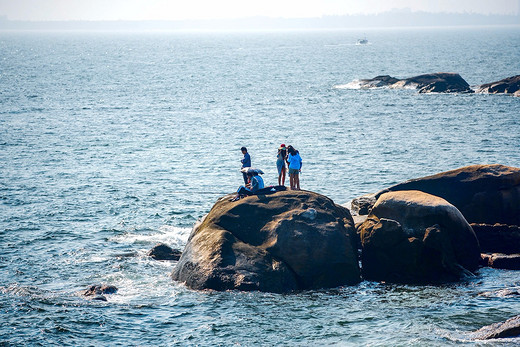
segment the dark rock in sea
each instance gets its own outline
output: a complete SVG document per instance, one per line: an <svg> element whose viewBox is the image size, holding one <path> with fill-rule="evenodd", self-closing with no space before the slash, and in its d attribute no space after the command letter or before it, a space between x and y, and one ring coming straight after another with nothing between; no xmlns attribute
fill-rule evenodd
<svg viewBox="0 0 520 347"><path fill-rule="evenodd" d="M497 94L499 93L514 94L515 96L519 96L515 94L520 90L520 75L510 77L506 78L499 81L489 83L478 86L477 91L478 93L482 93Z"/></svg>
<svg viewBox="0 0 520 347"><path fill-rule="evenodd" d="M516 254L520 253L520 226L515 225L497 224L492 225L490 224L484 224L472 223L471 225L479 241L481 249L481 252L489 253L493 253Z"/></svg>
<svg viewBox="0 0 520 347"><path fill-rule="evenodd" d="M418 89L420 93L427 93L431 92L442 93L473 93L473 91L465 80L457 73L445 73L441 72L439 73L425 74L401 80L392 86L394 88L405 88L414 87Z"/></svg>
<svg viewBox="0 0 520 347"><path fill-rule="evenodd" d="M482 254L481 257L485 266L498 269L520 270L520 254L510 254L495 253L491 254Z"/></svg>
<svg viewBox="0 0 520 347"><path fill-rule="evenodd" d="M359 228L362 247L362 269L365 279L403 283L438 283L458 280L478 268L480 257L479 245L473 230L458 210L444 199L418 191L400 191L387 193L380 196L367 219Z"/></svg>
<svg viewBox="0 0 520 347"><path fill-rule="evenodd" d="M174 280L184 282L192 289L230 290L235 289L249 291L283 292L306 289L325 288L356 284L361 280L357 257L357 236L349 210L336 204L331 199L316 193L305 191L284 191L269 195L247 197L234 202L230 201L230 195L219 199L207 216L194 228L180 259L172 274Z"/></svg>
<svg viewBox="0 0 520 347"><path fill-rule="evenodd" d="M387 75L377 76L371 79L363 79L359 81L360 88L388 87L397 89L404 88L409 88L418 89L420 93L429 93L433 92L440 93L473 93L473 91L465 80L458 73L450 73L440 72L438 73L426 74L403 79L399 79Z"/></svg>
<svg viewBox="0 0 520 347"><path fill-rule="evenodd" d="M430 176L410 180L390 187L375 194L376 199L382 194L389 191L417 190L441 197L459 209L469 223L475 223L520 225L520 168L510 167L497 164L492 165L476 165L464 167Z"/></svg>
<svg viewBox="0 0 520 347"><path fill-rule="evenodd" d="M107 301L106 296L105 298L104 294L113 294L117 292L118 288L112 285L106 285L96 284L88 287L85 291L81 292L81 294L93 300Z"/></svg>
<svg viewBox="0 0 520 347"><path fill-rule="evenodd" d="M520 336L520 316L516 316L509 319L504 322L497 323L483 327L474 333L476 339L481 340L516 337Z"/></svg>
<svg viewBox="0 0 520 347"><path fill-rule="evenodd" d="M390 86L399 81L401 81L399 79L392 77L388 75L381 75L375 77L371 79L365 79L359 80L360 87L363 88L372 88L385 87Z"/></svg>
<svg viewBox="0 0 520 347"><path fill-rule="evenodd" d="M181 255L181 251L172 249L172 248L162 243L160 243L156 245L146 254L156 260L179 260L179 259Z"/></svg>

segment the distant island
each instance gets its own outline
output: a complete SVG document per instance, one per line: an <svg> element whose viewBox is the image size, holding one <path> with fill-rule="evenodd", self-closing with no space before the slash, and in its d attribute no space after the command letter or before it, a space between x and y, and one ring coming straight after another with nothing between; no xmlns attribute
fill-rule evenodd
<svg viewBox="0 0 520 347"><path fill-rule="evenodd" d="M489 15L473 13L444 13L414 12L408 9L399 9L377 14L327 16L312 18L282 18L256 17L232 19L197 20L157 21L28 21L10 20L4 16L0 16L0 30L17 30L80 31L200 31L216 30L227 31L289 30L369 28L412 27L478 26L520 26L520 14L513 15L493 14Z"/></svg>

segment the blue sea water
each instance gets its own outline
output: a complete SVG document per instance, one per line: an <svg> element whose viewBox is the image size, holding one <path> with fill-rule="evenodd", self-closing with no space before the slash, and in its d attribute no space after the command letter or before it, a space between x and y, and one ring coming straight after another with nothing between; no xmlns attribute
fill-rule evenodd
<svg viewBox="0 0 520 347"><path fill-rule="evenodd" d="M520 272L482 268L473 280L442 286L392 285L365 281L356 286L288 294L192 291L168 277L176 262L155 262L145 254L158 241L182 249L195 221L206 214L219 196L234 191L240 183L240 146L248 146L254 166L264 169L266 184L276 184L276 150L280 143L295 145L304 160L301 188L321 192L340 204L398 182L472 164L497 163L520 167L520 98L502 95L420 94L411 90L358 90L343 87L353 80L387 74L402 78L430 72L459 72L472 86L520 74L520 28L368 30L369 45L355 45L359 31L232 33L0 33L0 330L0 345L373 345L444 345L473 344L471 330L515 316L520 310L519 298L480 293L520 288ZM95 282L116 285L120 290L105 302L86 300L77 293ZM491 341L491 345L508 345L519 341Z"/></svg>

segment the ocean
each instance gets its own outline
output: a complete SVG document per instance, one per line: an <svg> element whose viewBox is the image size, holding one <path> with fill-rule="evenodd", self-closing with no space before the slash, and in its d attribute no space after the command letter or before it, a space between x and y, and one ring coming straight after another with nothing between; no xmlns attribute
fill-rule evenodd
<svg viewBox="0 0 520 347"><path fill-rule="evenodd" d="M276 151L281 143L292 144L303 157L301 188L325 194L339 204L399 182L473 164L501 164L520 167L520 98L503 95L463 94L419 94L416 90L358 89L348 87L351 81L386 74L400 78L435 72L458 72L471 86L499 80L520 73L520 27L482 28L428 28L351 30L224 33L0 32L0 345L128 346L217 345L257 346L300 345L436 346L474 344L471 331L513 317L520 312L519 298L500 295L502 289L520 290L520 272L484 268L471 280L439 286L397 285L365 281L355 286L285 294L193 291L169 278L175 262L155 261L145 254L159 241L182 250L195 222L209 211L219 196L235 191L242 182L240 147L247 146L254 166L263 169L266 185L276 184ZM88 300L77 293L96 283L114 284L119 290L104 302ZM489 345L513 345L519 340L493 341ZM369 45L355 45L357 39L366 35Z"/></svg>

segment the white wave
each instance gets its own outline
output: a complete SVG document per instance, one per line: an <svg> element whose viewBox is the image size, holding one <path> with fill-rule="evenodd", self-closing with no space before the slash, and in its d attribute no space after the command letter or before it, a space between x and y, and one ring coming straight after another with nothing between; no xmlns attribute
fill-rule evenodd
<svg viewBox="0 0 520 347"><path fill-rule="evenodd" d="M172 247L183 247L186 243L192 228L184 228L164 225L159 228L158 233L148 234L126 233L121 235L117 235L109 240L113 242L125 244L141 244L152 245L158 243L164 243Z"/></svg>
<svg viewBox="0 0 520 347"><path fill-rule="evenodd" d="M339 85L335 85L334 84L333 89L362 89L362 85L360 80L354 80L352 82L345 84Z"/></svg>

